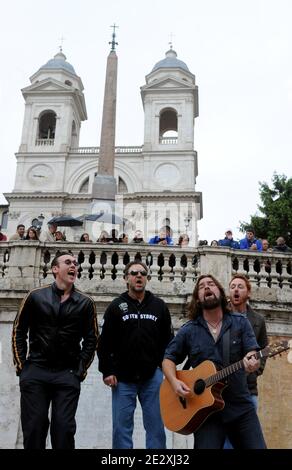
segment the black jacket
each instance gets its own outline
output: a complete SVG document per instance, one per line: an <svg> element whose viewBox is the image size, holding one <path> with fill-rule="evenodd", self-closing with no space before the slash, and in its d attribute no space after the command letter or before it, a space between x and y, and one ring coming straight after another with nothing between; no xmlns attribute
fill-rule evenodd
<svg viewBox="0 0 292 470"><path fill-rule="evenodd" d="M256 337L256 339L261 349L265 348L268 344L267 332L264 318L261 314L252 310L248 304L246 313L248 319L250 322ZM266 361L266 359L261 359L260 366L256 372L252 373L247 376L247 381L249 390L252 395L258 395L257 382L257 377L263 373Z"/></svg>
<svg viewBox="0 0 292 470"><path fill-rule="evenodd" d="M120 297L114 299L105 312L102 330L98 344L97 352L99 359L99 369L103 374L103 378L114 374L120 382L136 382L149 379L154 373L156 368L160 366L163 358L165 349L173 335L169 310L163 300L146 291L144 299L141 304L129 296L127 292L123 293Z"/></svg>
<svg viewBox="0 0 292 470"><path fill-rule="evenodd" d="M13 356L18 376L22 369L25 361L33 362L41 366L59 370L67 368L72 368L81 381L85 378L87 370L93 359L97 343L98 331L95 306L93 300L73 287L73 291L69 298L61 304L60 299L63 292L54 284L31 290L23 301L14 322L12 341ZM29 332L29 350L27 346L27 338Z"/></svg>

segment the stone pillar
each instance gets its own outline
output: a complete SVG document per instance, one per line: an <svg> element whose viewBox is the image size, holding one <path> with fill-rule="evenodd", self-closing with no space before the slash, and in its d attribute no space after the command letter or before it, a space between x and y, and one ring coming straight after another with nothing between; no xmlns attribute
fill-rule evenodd
<svg viewBox="0 0 292 470"><path fill-rule="evenodd" d="M96 200L114 200L117 192L116 182L114 176L115 139L116 106L117 86L117 56L114 50L111 50L107 60L106 79L105 86L102 125L98 169L98 173L94 181L92 189L92 198Z"/></svg>

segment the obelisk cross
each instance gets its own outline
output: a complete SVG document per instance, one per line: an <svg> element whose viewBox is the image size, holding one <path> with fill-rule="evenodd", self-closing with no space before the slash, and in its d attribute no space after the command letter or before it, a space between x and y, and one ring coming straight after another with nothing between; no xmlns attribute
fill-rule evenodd
<svg viewBox="0 0 292 470"><path fill-rule="evenodd" d="M63 43L65 39L62 35L61 39L60 37L59 40L61 43L59 47L60 51L61 52L62 52L63 44Z"/></svg>
<svg viewBox="0 0 292 470"><path fill-rule="evenodd" d="M111 45L111 51L114 51L115 50L115 46L119 44L115 41L116 34L115 33L116 28L118 28L118 26L114 24L110 27L113 28L112 39L113 40L108 43Z"/></svg>

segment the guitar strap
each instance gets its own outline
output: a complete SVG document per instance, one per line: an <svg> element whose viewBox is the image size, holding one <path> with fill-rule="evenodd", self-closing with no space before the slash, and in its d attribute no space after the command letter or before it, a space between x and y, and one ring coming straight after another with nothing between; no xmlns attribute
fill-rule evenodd
<svg viewBox="0 0 292 470"><path fill-rule="evenodd" d="M230 365L230 328L228 328L223 335L223 366L224 368Z"/></svg>
<svg viewBox="0 0 292 470"><path fill-rule="evenodd" d="M190 369L191 365L191 362L189 356L185 363L182 369L182 370L186 370Z"/></svg>

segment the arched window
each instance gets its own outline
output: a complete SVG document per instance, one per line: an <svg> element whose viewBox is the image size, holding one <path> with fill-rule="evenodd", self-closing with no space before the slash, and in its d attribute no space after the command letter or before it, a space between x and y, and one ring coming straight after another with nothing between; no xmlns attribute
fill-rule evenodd
<svg viewBox="0 0 292 470"><path fill-rule="evenodd" d="M177 112L172 108L168 108L162 110L160 114L159 125L159 142L163 144L177 144L178 129L178 125Z"/></svg>
<svg viewBox="0 0 292 470"><path fill-rule="evenodd" d="M124 180L119 176L118 179L118 193L121 194L128 193L128 189L126 184Z"/></svg>
<svg viewBox="0 0 292 470"><path fill-rule="evenodd" d="M38 139L45 139L52 140L55 138L56 122L56 113L52 111L44 111L39 118L39 124Z"/></svg>
<svg viewBox="0 0 292 470"><path fill-rule="evenodd" d="M88 193L89 187L89 177L87 177L83 182L80 187L79 192L80 193Z"/></svg>

